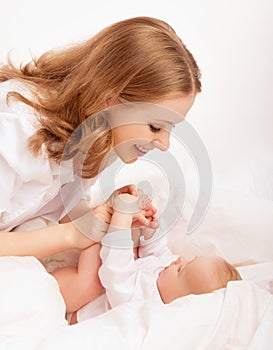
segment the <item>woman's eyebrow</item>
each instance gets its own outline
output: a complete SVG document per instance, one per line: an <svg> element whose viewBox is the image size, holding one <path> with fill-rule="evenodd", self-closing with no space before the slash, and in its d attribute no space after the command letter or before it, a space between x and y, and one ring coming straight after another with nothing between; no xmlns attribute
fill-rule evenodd
<svg viewBox="0 0 273 350"><path fill-rule="evenodd" d="M173 128L174 127L174 123L171 122L166 120L157 120L155 119L152 123L160 125L162 129L167 128L165 129L169 130L169 128Z"/></svg>
<svg viewBox="0 0 273 350"><path fill-rule="evenodd" d="M171 125L173 125L173 123L169 121L165 120L159 120L159 122L161 122Z"/></svg>

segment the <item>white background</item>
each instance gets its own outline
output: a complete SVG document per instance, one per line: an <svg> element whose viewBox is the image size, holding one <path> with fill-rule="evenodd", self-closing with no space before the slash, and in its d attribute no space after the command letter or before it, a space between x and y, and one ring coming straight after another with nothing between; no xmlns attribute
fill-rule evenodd
<svg viewBox="0 0 273 350"><path fill-rule="evenodd" d="M36 56L51 48L63 46L89 37L107 25L119 20L140 15L158 17L170 23L196 58L202 72L203 92L198 97L194 106L188 116L188 121L196 128L209 152L214 167L221 165L230 168L243 159L259 159L264 163L272 163L273 125L273 2L269 0L171 0L167 1L157 0L149 0L128 1L122 0L108 1L76 0L78 1L60 0L35 1L31 0L0 0L1 7L0 22L1 43L0 48L0 60L4 61L8 51L13 49L12 55L19 63L21 59L30 60L29 52Z"/></svg>

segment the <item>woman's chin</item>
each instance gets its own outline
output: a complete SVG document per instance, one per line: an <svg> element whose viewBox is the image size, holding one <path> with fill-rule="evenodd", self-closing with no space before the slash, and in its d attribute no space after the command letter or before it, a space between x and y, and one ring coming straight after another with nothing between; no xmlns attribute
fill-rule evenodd
<svg viewBox="0 0 273 350"><path fill-rule="evenodd" d="M135 162L139 159L137 158L133 158L135 159L132 159L124 161L126 164L130 164Z"/></svg>
<svg viewBox="0 0 273 350"><path fill-rule="evenodd" d="M139 158L138 155L134 154L131 153L133 152L117 152L117 150L115 151L117 156L119 157L122 162L126 164L130 164L136 162L138 159Z"/></svg>

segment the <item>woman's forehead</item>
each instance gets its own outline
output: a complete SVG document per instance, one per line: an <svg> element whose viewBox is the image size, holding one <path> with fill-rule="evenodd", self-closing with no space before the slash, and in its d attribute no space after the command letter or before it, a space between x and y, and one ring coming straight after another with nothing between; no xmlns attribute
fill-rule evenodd
<svg viewBox="0 0 273 350"><path fill-rule="evenodd" d="M175 111L164 106L151 103L141 102L137 102L135 103L125 103L109 107L106 111L107 115L112 126L116 127L118 126L130 124L136 124L158 122L168 125L173 125L181 122L185 117Z"/></svg>

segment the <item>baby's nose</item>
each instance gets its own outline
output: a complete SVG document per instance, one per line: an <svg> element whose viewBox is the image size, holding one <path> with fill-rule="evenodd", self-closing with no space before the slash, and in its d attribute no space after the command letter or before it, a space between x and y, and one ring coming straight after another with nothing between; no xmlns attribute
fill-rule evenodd
<svg viewBox="0 0 273 350"><path fill-rule="evenodd" d="M174 264L178 265L176 264L181 264L183 260L184 259L180 256L181 257L178 257L174 263Z"/></svg>

